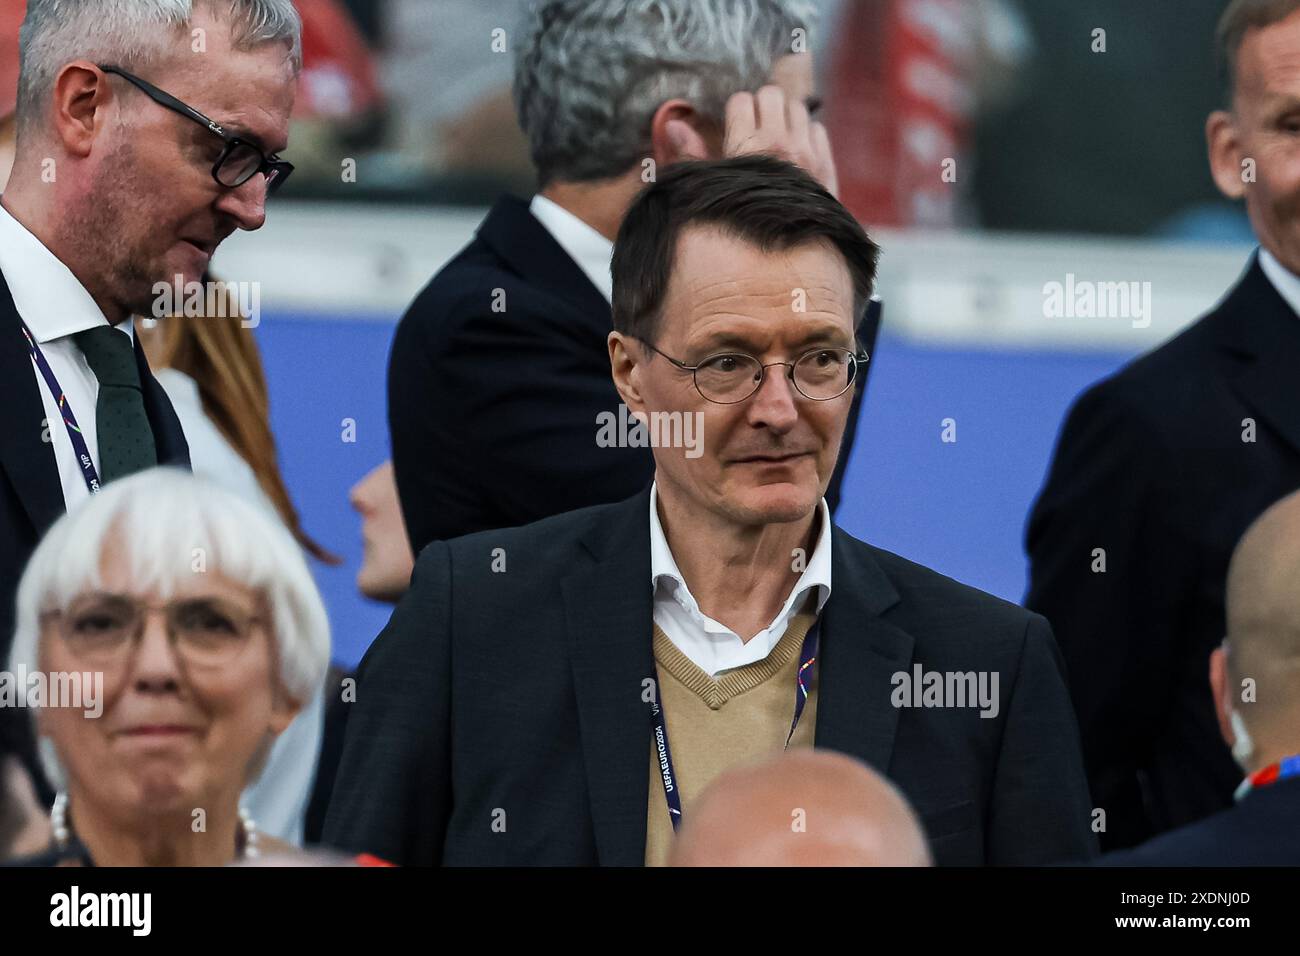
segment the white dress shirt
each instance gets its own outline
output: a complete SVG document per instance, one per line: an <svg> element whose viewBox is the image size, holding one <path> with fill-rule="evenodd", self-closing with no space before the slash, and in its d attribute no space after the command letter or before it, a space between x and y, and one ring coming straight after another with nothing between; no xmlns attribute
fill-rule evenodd
<svg viewBox="0 0 1300 956"><path fill-rule="evenodd" d="M1294 312L1300 317L1300 277L1292 273L1265 249L1260 247L1259 258L1261 269L1270 282Z"/></svg>
<svg viewBox="0 0 1300 956"><path fill-rule="evenodd" d="M165 367L153 371L154 377L166 392L181 425L188 444L192 471L261 508L271 520L278 522L282 520L273 503L263 490L251 466L233 447L205 412L197 383L188 375L174 368Z"/></svg>
<svg viewBox="0 0 1300 956"><path fill-rule="evenodd" d="M245 789L240 802L247 809L260 831L296 844L302 843L306 810L310 799L323 736L324 690L322 686L275 742L258 781ZM205 413L196 381L177 369L161 368L153 374L170 399L188 443L193 472L247 500L267 513L268 520L283 521L271 500L263 491L251 466L244 460Z"/></svg>
<svg viewBox="0 0 1300 956"><path fill-rule="evenodd" d="M724 625L702 613L675 561L663 530L657 508L657 487L652 485L650 497L650 539L654 621L679 650L710 676L715 677L728 670L765 659L784 635L792 618L803 609L808 593L816 591L815 610L819 615L831 591L831 518L828 506L823 498L819 506L821 518L818 539L802 573L777 616L766 628L746 642Z"/></svg>
<svg viewBox="0 0 1300 956"><path fill-rule="evenodd" d="M537 194L531 199L529 210L573 260L608 301L612 300L612 288L611 265L613 250L613 243L592 227L551 200Z"/></svg>
<svg viewBox="0 0 1300 956"><path fill-rule="evenodd" d="M96 410L98 381L71 335L107 323L106 317L73 273L9 212L0 205L0 267L18 313L30 329L77 420L97 472L100 465L97 443ZM33 362L32 374L44 406L46 425L60 477L65 508L90 497L83 474L54 396ZM133 336L130 319L116 326Z"/></svg>

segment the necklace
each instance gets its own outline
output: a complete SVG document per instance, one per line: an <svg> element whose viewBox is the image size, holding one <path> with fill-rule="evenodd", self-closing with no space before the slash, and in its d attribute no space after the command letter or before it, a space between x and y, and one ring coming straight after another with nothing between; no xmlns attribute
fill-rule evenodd
<svg viewBox="0 0 1300 956"><path fill-rule="evenodd" d="M256 859L259 855L259 833L256 825L246 807L239 807L239 829L236 836L236 859ZM60 852L67 850L73 839L74 835L67 819L68 797L66 791L60 791L56 796L51 812L51 823L55 845Z"/></svg>

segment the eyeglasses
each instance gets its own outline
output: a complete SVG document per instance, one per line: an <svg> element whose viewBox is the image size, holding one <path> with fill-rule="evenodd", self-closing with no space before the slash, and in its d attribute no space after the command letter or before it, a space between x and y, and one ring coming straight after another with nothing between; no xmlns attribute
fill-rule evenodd
<svg viewBox="0 0 1300 956"><path fill-rule="evenodd" d="M688 365L668 355L642 339L644 345L682 370L692 372L696 389L708 401L719 404L736 404L747 400L761 388L768 368L779 366L789 369L788 376L799 394L813 401L829 401L842 395L853 385L859 363L864 363L870 359L866 352L856 353L850 349L822 347L810 350L794 361L763 364L756 358L744 353L723 353L711 356L697 365Z"/></svg>
<svg viewBox="0 0 1300 956"><path fill-rule="evenodd" d="M168 636L179 657L190 665L204 668L225 664L238 655L247 644L253 628L262 618L223 599L205 597L180 599L161 605L148 604L123 595L97 593L77 598L67 610L48 612L48 617L58 617L58 632L71 653L87 665L109 667L123 663L142 639L147 613L157 609L165 614Z"/></svg>
<svg viewBox="0 0 1300 956"><path fill-rule="evenodd" d="M100 64L99 68L105 72L117 75L131 83L155 102L203 126L222 139L225 145L212 168L212 176L220 186L233 189L241 186L258 173L266 175L268 195L275 193L289 177L295 167L274 154L268 156L257 146L226 131L221 125L164 91L116 66Z"/></svg>

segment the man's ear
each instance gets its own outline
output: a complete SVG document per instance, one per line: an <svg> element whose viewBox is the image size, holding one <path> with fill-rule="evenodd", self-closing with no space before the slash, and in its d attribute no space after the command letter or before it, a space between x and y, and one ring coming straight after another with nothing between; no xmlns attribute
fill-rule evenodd
<svg viewBox="0 0 1300 956"><path fill-rule="evenodd" d="M1227 663L1227 646L1226 641L1211 653L1209 661L1210 682L1215 711L1221 734L1226 744L1230 747L1234 745L1236 738L1227 712L1226 695L1228 682Z"/></svg>
<svg viewBox="0 0 1300 956"><path fill-rule="evenodd" d="M638 368L644 360L644 354L640 344L630 337L613 330L607 339L612 378L623 402L630 411L637 411L643 408L644 404L638 380Z"/></svg>
<svg viewBox="0 0 1300 956"><path fill-rule="evenodd" d="M1241 156L1241 144L1235 116L1227 111L1219 110L1210 114L1206 122L1206 136L1208 156L1211 173L1217 187L1224 196L1234 200L1243 198L1246 191L1245 171L1242 164L1246 157Z"/></svg>
<svg viewBox="0 0 1300 956"><path fill-rule="evenodd" d="M106 115L105 108L113 95L107 76L96 69L87 61L75 61L65 65L56 76L52 100L52 128L56 138L68 153L82 159L91 152L97 130L102 128Z"/></svg>
<svg viewBox="0 0 1300 956"><path fill-rule="evenodd" d="M721 140L711 126L688 101L679 98L666 101L658 107L651 120L651 140L653 157L657 167L665 167L679 161L708 159L717 154L721 147Z"/></svg>

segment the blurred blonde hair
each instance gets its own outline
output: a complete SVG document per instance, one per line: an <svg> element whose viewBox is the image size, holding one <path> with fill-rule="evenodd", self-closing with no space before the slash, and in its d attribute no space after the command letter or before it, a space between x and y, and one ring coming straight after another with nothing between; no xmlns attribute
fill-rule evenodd
<svg viewBox="0 0 1300 956"><path fill-rule="evenodd" d="M159 365L178 370L196 381L204 410L225 438L252 469L259 484L298 543L313 556L328 564L340 564L342 559L319 544L305 532L281 475L275 443L269 424L269 395L257 346L251 329L245 326L233 290L225 290L228 300L223 316L171 316L158 320Z"/></svg>

